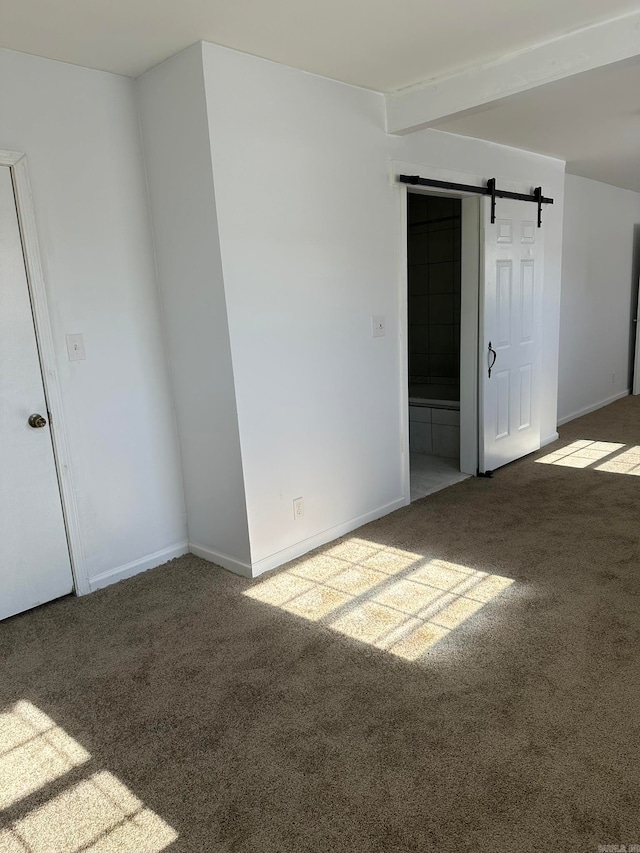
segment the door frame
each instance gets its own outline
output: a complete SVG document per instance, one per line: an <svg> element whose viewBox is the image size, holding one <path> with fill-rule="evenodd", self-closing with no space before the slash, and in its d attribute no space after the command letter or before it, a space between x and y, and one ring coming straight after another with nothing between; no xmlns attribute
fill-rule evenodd
<svg viewBox="0 0 640 853"><path fill-rule="evenodd" d="M463 279L461 284L460 435L461 445L460 470L473 476L478 474L480 425L479 372L480 358L480 272L484 249L481 232L480 195L458 191L431 190L427 187L411 186L411 191L476 200L462 220L461 262ZM425 178L456 183L463 183L481 186L487 180L485 176L460 170L448 169L429 164L390 160L390 181L396 189L399 209L397 220L399 224L398 251L398 313L400 357L400 444L402 456L402 487L406 506L410 503L409 406L408 379L408 302L407 201L408 185L397 181L399 174L419 175ZM529 193L533 184L517 183L495 174L502 188L515 192ZM472 229L478 235L473 249L471 238Z"/></svg>
<svg viewBox="0 0 640 853"><path fill-rule="evenodd" d="M90 588L80 532L78 508L72 481L69 445L55 355L55 351L46 294L46 290L37 235L35 213L25 154L0 148L0 166L6 166L10 169L14 191L28 286L47 409L50 417L50 430L75 592L78 596L90 592Z"/></svg>
<svg viewBox="0 0 640 853"><path fill-rule="evenodd" d="M475 476L478 469L478 427L479 423L478 392L479 299L480 225L479 197L466 193L428 190L396 183L400 197L399 284L400 400L401 445L403 452L403 465L402 478L405 503L410 504L409 406L408 375L408 307L407 196L409 191L458 198L463 202L461 252L462 279L461 284L460 379L460 471ZM463 182L454 178L441 178L442 171L419 167L408 173L419 173L425 177Z"/></svg>

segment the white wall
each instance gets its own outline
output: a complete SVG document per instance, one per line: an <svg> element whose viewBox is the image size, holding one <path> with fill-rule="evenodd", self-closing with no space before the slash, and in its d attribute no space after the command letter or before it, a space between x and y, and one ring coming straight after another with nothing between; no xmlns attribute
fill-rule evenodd
<svg viewBox="0 0 640 853"><path fill-rule="evenodd" d="M131 572L165 560L183 548L186 536L181 476L156 289L150 227L133 81L129 79L0 49L0 147L27 153L71 457L72 479L77 501L86 572L96 587ZM69 363L65 346L66 333L84 334L87 361Z"/></svg>
<svg viewBox="0 0 640 853"><path fill-rule="evenodd" d="M557 204L545 210L545 311L546 315L545 431L555 432L562 187L562 163L522 152L430 130L398 139L384 134L384 97L219 47L198 44L143 76L138 84L158 263L176 402L192 547L235 569L258 572L402 504L401 355L399 340L399 188L390 180L390 160L543 186ZM1 146L28 153L69 437L87 568L97 586L114 569L181 546L186 535L179 461L156 290L134 83L128 79L0 50ZM88 360L71 364L66 357L64 334L84 333ZM386 316L386 337L371 337L371 314ZM294 522L292 500L303 495L306 516Z"/></svg>
<svg viewBox="0 0 640 853"><path fill-rule="evenodd" d="M237 399L254 572L259 571L365 520L402 503L400 439L398 321L395 192L388 179L383 96L205 43L204 68L221 247ZM387 337L371 338L371 314L386 316ZM293 498L304 497L305 517L294 522Z"/></svg>
<svg viewBox="0 0 640 853"><path fill-rule="evenodd" d="M137 82L156 247L158 277L164 307L184 477L190 550L236 571L250 573L249 539L227 314L221 264L200 44L184 51L143 75ZM244 309L250 314L253 306L247 302Z"/></svg>
<svg viewBox="0 0 640 853"><path fill-rule="evenodd" d="M640 194L568 174L565 186L565 212L562 266L562 288L558 414L561 423L599 407L626 393L630 389L632 380L630 364L634 349L635 326L631 322L637 296L638 251L640 247Z"/></svg>
<svg viewBox="0 0 640 853"><path fill-rule="evenodd" d="M399 341L399 188L390 180L390 160L405 161L419 166L463 170L473 175L542 187L557 203L545 211L545 354L543 400L543 438L553 438L556 426L559 301L564 163L556 160L476 140L428 131L398 139L384 133L384 102L382 96L205 43L204 71L223 271L227 300L254 573L262 570L402 503L401 356ZM371 338L370 314L384 314L387 327L386 338ZM292 499L304 496L305 519L293 521Z"/></svg>

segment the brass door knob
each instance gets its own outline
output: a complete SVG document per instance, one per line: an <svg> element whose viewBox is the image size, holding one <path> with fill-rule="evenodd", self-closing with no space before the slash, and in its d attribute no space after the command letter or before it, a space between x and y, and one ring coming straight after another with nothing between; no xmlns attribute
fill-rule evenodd
<svg viewBox="0 0 640 853"><path fill-rule="evenodd" d="M36 413L29 416L28 421L29 425L33 428L43 428L47 423L46 419L41 415Z"/></svg>

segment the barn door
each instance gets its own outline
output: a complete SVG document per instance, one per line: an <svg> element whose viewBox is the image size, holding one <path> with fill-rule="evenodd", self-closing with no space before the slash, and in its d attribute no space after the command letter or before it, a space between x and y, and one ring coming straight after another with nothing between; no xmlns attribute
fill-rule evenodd
<svg viewBox="0 0 640 853"><path fill-rule="evenodd" d="M483 198L481 247L483 252L481 263L479 359L480 371L479 383L480 389L479 471L483 473L497 468L538 449L540 445L540 385L543 267L543 229L537 227L533 205L514 200L499 199L496 222L490 222L490 198Z"/></svg>

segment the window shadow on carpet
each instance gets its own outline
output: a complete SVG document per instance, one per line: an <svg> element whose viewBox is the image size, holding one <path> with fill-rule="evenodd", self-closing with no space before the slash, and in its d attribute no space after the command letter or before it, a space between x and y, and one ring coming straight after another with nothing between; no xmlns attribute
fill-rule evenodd
<svg viewBox="0 0 640 853"><path fill-rule="evenodd" d="M22 700L0 714L0 815L7 817L4 828L0 828L0 850L6 853L99 853L159 853L178 838L175 831L134 795L114 774L94 766L89 753L48 716L32 703ZM35 796L39 802L28 802ZM12 808L16 813L15 819L11 815Z"/></svg>
<svg viewBox="0 0 640 853"><path fill-rule="evenodd" d="M540 464L582 469L590 469L601 472L625 474L635 476L640 476L640 446L628 446L623 443L588 440L577 440L536 460Z"/></svg>
<svg viewBox="0 0 640 853"><path fill-rule="evenodd" d="M296 561L284 570L253 585L244 592L245 596L315 622L319 622L342 634L411 661L419 660L437 643L512 584L512 579L443 560L427 558L423 555L392 547L388 547L356 537L350 537L335 546Z"/></svg>

